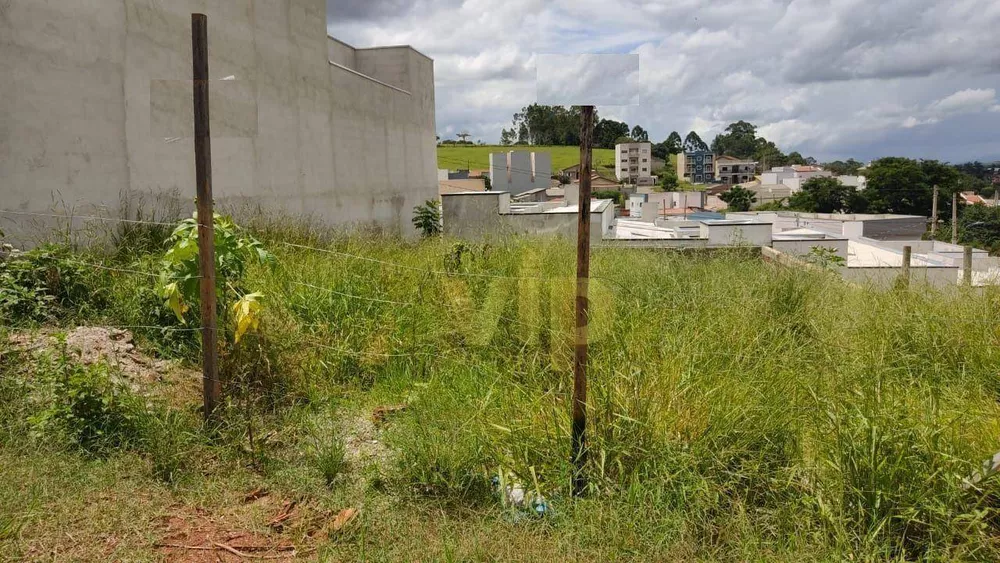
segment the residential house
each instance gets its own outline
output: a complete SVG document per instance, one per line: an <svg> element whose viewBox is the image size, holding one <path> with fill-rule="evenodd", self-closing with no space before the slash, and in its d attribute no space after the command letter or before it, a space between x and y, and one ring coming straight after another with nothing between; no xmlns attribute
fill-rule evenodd
<svg viewBox="0 0 1000 563"><path fill-rule="evenodd" d="M716 183L715 174L715 155L708 151L696 151L694 152L682 152L677 155L677 171L678 177L691 183L695 184Z"/></svg>
<svg viewBox="0 0 1000 563"><path fill-rule="evenodd" d="M652 145L648 142L640 143L624 143L616 145L615 172L616 178L621 182L639 186L653 185L655 181L652 175L653 167L651 149Z"/></svg>
<svg viewBox="0 0 1000 563"><path fill-rule="evenodd" d="M715 177L718 182L729 185L743 184L751 181L755 178L757 163L754 161L722 155L715 159Z"/></svg>
<svg viewBox="0 0 1000 563"><path fill-rule="evenodd" d="M762 185L768 185L783 184L789 187L795 193L801 190L803 183L809 179L816 177L832 177L832 173L816 166L797 166L773 167L771 170L760 175Z"/></svg>

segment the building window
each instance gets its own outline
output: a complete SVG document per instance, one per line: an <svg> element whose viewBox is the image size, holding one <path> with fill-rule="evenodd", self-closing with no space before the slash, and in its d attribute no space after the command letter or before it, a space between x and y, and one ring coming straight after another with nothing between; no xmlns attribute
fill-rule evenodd
<svg viewBox="0 0 1000 563"><path fill-rule="evenodd" d="M642 161L644 163L646 163L648 160L645 158L643 158Z"/></svg>
<svg viewBox="0 0 1000 563"><path fill-rule="evenodd" d="M642 170L642 172L648 172L648 169L644 167L640 170Z"/></svg>

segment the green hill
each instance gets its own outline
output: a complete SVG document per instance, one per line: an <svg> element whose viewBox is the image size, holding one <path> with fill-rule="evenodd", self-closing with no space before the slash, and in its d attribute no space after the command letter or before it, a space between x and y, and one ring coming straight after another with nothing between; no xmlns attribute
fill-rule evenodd
<svg viewBox="0 0 1000 563"><path fill-rule="evenodd" d="M502 152L516 149L551 153L553 172L566 168L579 163L579 148L574 146L536 146L516 147L489 145L462 146L446 145L439 145L437 149L438 167L442 169L456 170L463 169L489 169L489 154L493 152ZM595 168L605 165L614 168L614 149L594 149L593 154Z"/></svg>

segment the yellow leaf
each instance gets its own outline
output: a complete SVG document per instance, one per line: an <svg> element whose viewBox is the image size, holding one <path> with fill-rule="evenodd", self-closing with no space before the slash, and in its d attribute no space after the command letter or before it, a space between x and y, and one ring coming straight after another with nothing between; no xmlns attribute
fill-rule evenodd
<svg viewBox="0 0 1000 563"><path fill-rule="evenodd" d="M246 294L232 306L233 319L235 324L235 342L238 344L243 336L248 333L258 331L260 320L260 314L262 306L259 300L263 298L263 294L259 293Z"/></svg>
<svg viewBox="0 0 1000 563"><path fill-rule="evenodd" d="M179 289L178 284L175 282L164 286L162 294L163 298L166 299L167 306L174 312L178 319L182 324L186 324L183 316L188 309L187 305L183 303L181 293Z"/></svg>

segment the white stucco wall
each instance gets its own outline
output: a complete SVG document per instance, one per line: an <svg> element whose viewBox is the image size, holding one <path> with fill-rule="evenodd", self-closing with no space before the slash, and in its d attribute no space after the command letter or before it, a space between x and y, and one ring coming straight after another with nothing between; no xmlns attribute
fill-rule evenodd
<svg viewBox="0 0 1000 563"><path fill-rule="evenodd" d="M72 207L77 214L117 215L121 195L147 194L146 202L168 199L180 201L185 214L191 211L195 188L190 103L191 55L191 12L208 14L212 87L214 192L219 206L255 206L291 214L305 214L334 225L375 224L392 231L411 233L412 208L437 194L433 61L410 48L358 49L327 39L325 0L81 0L67 1L9 0L0 4L0 209L33 213ZM10 234L26 227L17 217L0 215L0 225Z"/></svg>

